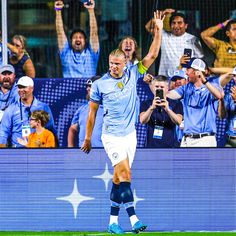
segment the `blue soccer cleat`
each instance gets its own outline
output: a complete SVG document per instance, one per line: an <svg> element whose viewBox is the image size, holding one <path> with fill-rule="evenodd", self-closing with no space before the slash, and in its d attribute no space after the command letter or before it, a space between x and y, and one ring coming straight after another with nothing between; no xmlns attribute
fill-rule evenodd
<svg viewBox="0 0 236 236"><path fill-rule="evenodd" d="M123 230L118 224L114 223L110 225L109 226L107 231L112 234L125 234L125 232Z"/></svg>
<svg viewBox="0 0 236 236"><path fill-rule="evenodd" d="M132 232L136 234L137 234L141 231L144 231L147 227L148 226L144 224L140 221L137 221L132 228Z"/></svg>

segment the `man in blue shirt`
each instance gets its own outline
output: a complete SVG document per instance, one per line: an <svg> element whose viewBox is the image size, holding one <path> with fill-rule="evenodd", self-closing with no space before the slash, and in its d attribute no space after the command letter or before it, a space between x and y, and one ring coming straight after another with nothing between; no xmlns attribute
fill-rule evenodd
<svg viewBox="0 0 236 236"><path fill-rule="evenodd" d="M68 147L74 147L78 146L81 147L85 137L86 128L86 124L89 110L89 102L86 103L80 106L74 115L68 133ZM102 133L103 115L103 106L101 105L98 110L97 112L95 125L91 140L92 144L92 147L103 147L102 141L101 138ZM94 76L86 82L86 88L87 92L86 99L89 101L90 97L91 86L93 82L100 78L100 76ZM75 144L76 136L78 136L78 145Z"/></svg>
<svg viewBox="0 0 236 236"><path fill-rule="evenodd" d="M36 99L33 95L33 91L34 83L32 79L28 76L24 76L19 79L17 83L18 89L18 93L20 98L15 103L10 105L5 111L3 116L0 128L0 147L23 147L18 143L17 138L27 138L32 131L30 127L29 122L30 116L32 111L37 110L43 110L49 113L50 117L49 121L45 127L54 133L54 135L56 134L54 124L52 113L48 105Z"/></svg>
<svg viewBox="0 0 236 236"><path fill-rule="evenodd" d="M16 79L14 67L11 65L5 65L0 67L0 87L1 85L0 92L0 122L1 124L2 117L4 113L4 112L8 106L16 101L19 97L17 90L17 87L15 83L15 77Z"/></svg>
<svg viewBox="0 0 236 236"><path fill-rule="evenodd" d="M98 31L96 19L94 11L95 4L94 0L90 0L90 4L85 3L84 7L88 9L90 24L90 39L88 44L87 37L84 31L80 29L73 30L70 36L70 41L69 43L64 30L62 16L61 12L64 6L63 1L60 0L55 2L56 20L56 26L58 45L62 66L63 78L69 78L80 77L89 78L96 75L96 71L99 57L99 46Z"/></svg>
<svg viewBox="0 0 236 236"><path fill-rule="evenodd" d="M221 119L225 118L227 119L226 126L226 134L227 136L226 143L225 147L236 147L236 66L233 71L226 74L227 78L227 83L231 80L233 75L233 85L230 89L230 92L226 93L224 98L219 101L219 106L218 113L219 111L219 116Z"/></svg>
<svg viewBox="0 0 236 236"><path fill-rule="evenodd" d="M116 49L109 54L109 72L105 74L102 78L94 82L92 86L90 102L90 110L87 123L85 140L81 148L84 152L89 153L91 149L91 139L97 111L99 107L99 103L103 105L104 113L104 120L102 134L102 142L110 160L114 168L113 183L110 196L111 204L110 220L108 230L108 232L115 234L122 234L124 232L118 223L118 218L120 206L122 202L129 216L132 227L134 233L145 230L147 226L141 222L135 214L133 194L131 188L131 167L134 157L137 143L135 125L136 120L137 98L137 91L136 87L138 78L144 74L154 61L158 55L160 47L163 24L163 20L160 15L158 11L154 13L155 30L154 37L148 53L139 63L126 69L126 55L122 50Z"/></svg>
<svg viewBox="0 0 236 236"><path fill-rule="evenodd" d="M215 134L216 132L216 119L218 103L218 100L222 98L221 88L217 79L217 84L213 81L208 81L204 74L206 69L206 65L204 61L198 58L194 58L189 61L188 66L186 73L189 79L189 83L174 90L169 91L168 97L174 99L183 99L184 115L184 136L181 143L181 147L215 147L217 146Z"/></svg>
<svg viewBox="0 0 236 236"><path fill-rule="evenodd" d="M141 103L140 122L143 124L147 124L147 131L146 142L145 147L154 148L162 147L167 148L179 147L180 144L177 138L176 131L176 125L180 125L182 121L183 113L183 107L181 102L166 97L168 90L168 79L164 76L159 75L153 79L150 85L150 88L155 98L144 101ZM159 90L162 93L157 94Z"/></svg>

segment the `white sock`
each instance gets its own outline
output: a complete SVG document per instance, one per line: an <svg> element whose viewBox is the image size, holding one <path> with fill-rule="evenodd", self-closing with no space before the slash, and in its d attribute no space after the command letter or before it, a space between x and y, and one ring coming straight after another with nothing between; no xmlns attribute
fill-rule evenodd
<svg viewBox="0 0 236 236"><path fill-rule="evenodd" d="M139 221L139 220L136 215L132 215L130 218L130 220L132 227L133 227L135 223Z"/></svg>
<svg viewBox="0 0 236 236"><path fill-rule="evenodd" d="M118 216L112 215L110 215L110 220L109 225L114 224L112 223L118 224Z"/></svg>

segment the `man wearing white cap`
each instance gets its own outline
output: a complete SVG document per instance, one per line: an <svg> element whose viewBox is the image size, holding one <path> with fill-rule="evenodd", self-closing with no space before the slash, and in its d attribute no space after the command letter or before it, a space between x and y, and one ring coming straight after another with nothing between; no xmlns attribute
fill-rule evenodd
<svg viewBox="0 0 236 236"><path fill-rule="evenodd" d="M48 105L38 100L33 96L34 84L33 79L27 76L24 76L19 79L17 83L19 98L15 103L10 105L6 110L3 115L0 130L0 147L23 147L18 143L17 138L24 138L29 136L32 131L30 127L29 122L30 116L32 111L37 110L43 110L49 113L50 119L48 123L45 127L50 130L55 134L54 120L53 119L52 113Z"/></svg>
<svg viewBox="0 0 236 236"><path fill-rule="evenodd" d="M11 65L4 65L0 67L0 111L0 124L1 122L2 117L4 113L4 112L8 106L16 101L19 97L18 93L17 92L17 87L15 83L15 71L13 66Z"/></svg>
<svg viewBox="0 0 236 236"><path fill-rule="evenodd" d="M222 98L221 88L218 81L208 81L205 75L206 65L204 61L198 58L192 58L187 65L187 69L186 73L189 79L189 83L174 90L169 91L168 96L173 99L183 99L184 109L184 136L181 143L181 147L215 147L217 146L215 134L216 134L216 119L218 103L218 100Z"/></svg>

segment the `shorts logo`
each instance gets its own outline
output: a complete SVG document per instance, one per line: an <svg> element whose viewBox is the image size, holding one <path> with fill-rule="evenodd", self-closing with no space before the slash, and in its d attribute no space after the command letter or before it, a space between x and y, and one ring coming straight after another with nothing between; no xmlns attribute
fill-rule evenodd
<svg viewBox="0 0 236 236"><path fill-rule="evenodd" d="M116 152L112 154L113 159L117 159L118 157L118 152L117 154Z"/></svg>

